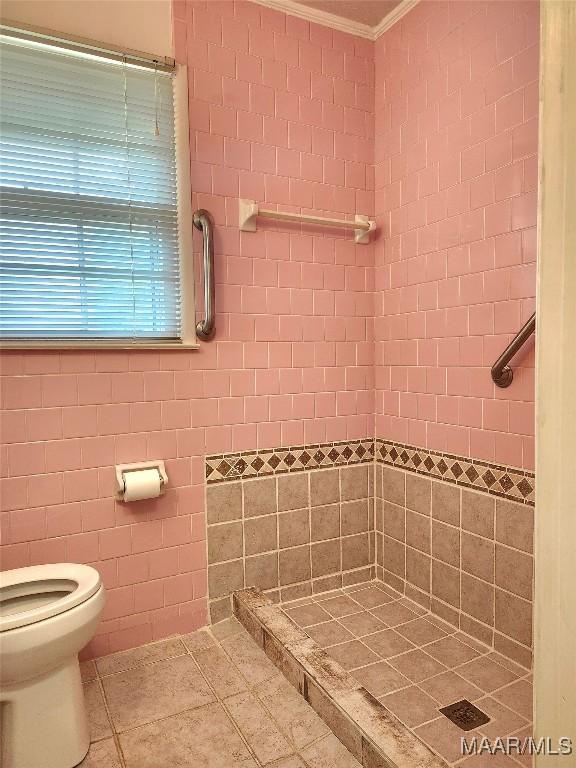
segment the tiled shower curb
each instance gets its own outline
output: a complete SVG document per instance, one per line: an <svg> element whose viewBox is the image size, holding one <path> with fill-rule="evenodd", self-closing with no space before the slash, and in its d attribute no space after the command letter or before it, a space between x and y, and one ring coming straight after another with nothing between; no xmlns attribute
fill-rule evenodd
<svg viewBox="0 0 576 768"><path fill-rule="evenodd" d="M234 592L233 597L233 609L235 615L266 654L364 768L447 768L447 763L436 755L322 649L278 607L259 591L253 588Z"/></svg>

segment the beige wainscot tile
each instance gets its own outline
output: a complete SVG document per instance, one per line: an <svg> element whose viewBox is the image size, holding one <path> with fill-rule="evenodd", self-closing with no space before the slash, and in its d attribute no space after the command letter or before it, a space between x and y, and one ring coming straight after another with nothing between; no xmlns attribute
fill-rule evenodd
<svg viewBox="0 0 576 768"><path fill-rule="evenodd" d="M340 501L339 472L337 468L328 470L321 470L310 472L310 502L312 506L321 506L334 503Z"/></svg>
<svg viewBox="0 0 576 768"><path fill-rule="evenodd" d="M369 469L368 465L360 465L356 466L341 468L340 472L341 494L342 501L348 501L358 499L364 499L368 497L368 479Z"/></svg>
<svg viewBox="0 0 576 768"><path fill-rule="evenodd" d="M278 544L277 535L277 514L271 515L263 515L256 518L249 518L244 521L244 555L252 555L277 549Z"/></svg>
<svg viewBox="0 0 576 768"><path fill-rule="evenodd" d="M336 503L322 506L316 506L311 508L311 537L312 541L318 541L340 537L340 505Z"/></svg>
<svg viewBox="0 0 576 768"><path fill-rule="evenodd" d="M243 556L243 533L242 522L239 521L209 526L207 535L208 541L208 563L216 563L236 559Z"/></svg>
<svg viewBox="0 0 576 768"><path fill-rule="evenodd" d="M432 514L433 518L456 526L460 526L460 501L461 489L454 485L438 480L432 480Z"/></svg>
<svg viewBox="0 0 576 768"><path fill-rule="evenodd" d="M284 548L307 544L310 540L310 513L308 508L304 508L284 512L278 515L279 548Z"/></svg>
<svg viewBox="0 0 576 768"><path fill-rule="evenodd" d="M208 485L207 490L207 523L209 524L228 522L242 518L242 491L241 482L237 481L235 482L227 482L214 485Z"/></svg>
<svg viewBox="0 0 576 768"><path fill-rule="evenodd" d="M406 478L406 507L411 510L427 515L431 514L431 480L412 473L407 473Z"/></svg>
<svg viewBox="0 0 576 768"><path fill-rule="evenodd" d="M310 546L306 545L289 549L281 550L279 554L279 573L280 585L283 586L311 579L310 552Z"/></svg>
<svg viewBox="0 0 576 768"><path fill-rule="evenodd" d="M270 514L277 512L276 482L276 478L263 478L265 479L248 480L243 483L243 493L244 517L246 518Z"/></svg>
<svg viewBox="0 0 576 768"><path fill-rule="evenodd" d="M283 511L301 509L309 506L309 472L301 472L289 475L282 475L278 477L278 507L279 511Z"/></svg>

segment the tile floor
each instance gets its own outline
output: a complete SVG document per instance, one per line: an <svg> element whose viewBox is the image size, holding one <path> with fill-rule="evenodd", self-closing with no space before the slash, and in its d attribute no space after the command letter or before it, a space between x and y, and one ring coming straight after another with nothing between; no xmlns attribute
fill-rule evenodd
<svg viewBox="0 0 576 768"><path fill-rule="evenodd" d="M492 741L497 737L518 736L522 738L530 734L532 713L532 681L528 671L452 627L378 581L284 604L285 612L369 691L448 763L468 768L511 768L531 765L531 757L484 756L462 757L460 737L485 736ZM439 712L439 708L462 699L468 699L490 717L490 722L475 731L464 732Z"/></svg>
<svg viewBox="0 0 576 768"><path fill-rule="evenodd" d="M92 741L89 754L81 764L82 768L254 768L361 768L356 761L303 699L290 685L234 618L204 630L82 663L82 671L91 727Z"/></svg>

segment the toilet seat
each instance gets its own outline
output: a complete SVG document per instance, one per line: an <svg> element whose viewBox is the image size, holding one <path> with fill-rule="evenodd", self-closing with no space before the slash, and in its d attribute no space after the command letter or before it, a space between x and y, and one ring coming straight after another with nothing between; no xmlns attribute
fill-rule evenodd
<svg viewBox="0 0 576 768"><path fill-rule="evenodd" d="M63 563L35 566L0 572L0 633L32 624L65 612L83 603L95 594L101 587L100 574L93 568L84 565ZM3 605L7 606L9 601L14 601L22 598L22 606L13 605L16 610L6 612L2 610ZM35 596L47 595L37 601L42 604L26 608L26 598L30 597L33 603Z"/></svg>

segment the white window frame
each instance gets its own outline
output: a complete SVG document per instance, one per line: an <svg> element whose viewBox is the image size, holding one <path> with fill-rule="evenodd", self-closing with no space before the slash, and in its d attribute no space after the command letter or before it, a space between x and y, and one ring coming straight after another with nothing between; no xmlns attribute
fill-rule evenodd
<svg viewBox="0 0 576 768"><path fill-rule="evenodd" d="M45 339L0 339L0 349L58 349L63 350L86 349L158 349L181 350L199 349L200 345L196 333L196 317L193 252L193 221L191 196L187 66L174 63L173 87L178 219L179 257L180 269L181 332L179 340L167 341L140 339ZM124 53L144 59L166 61L164 56L155 56L137 51L123 51L115 47L80 38L59 35L54 38L54 32L31 27L4 22L6 26L20 27L23 31L50 37L55 45L78 44L93 48L95 56L109 50L111 54Z"/></svg>

